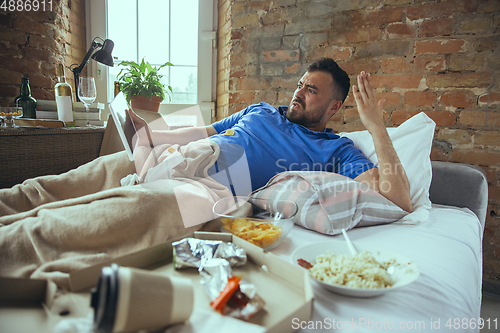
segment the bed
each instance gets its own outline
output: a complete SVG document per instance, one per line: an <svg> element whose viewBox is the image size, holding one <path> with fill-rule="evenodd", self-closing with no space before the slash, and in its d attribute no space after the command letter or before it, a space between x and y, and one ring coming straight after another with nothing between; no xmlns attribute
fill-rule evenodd
<svg viewBox="0 0 500 333"><path fill-rule="evenodd" d="M482 277L482 239L487 207L487 183L484 171L480 167L446 162L430 161L429 157L434 131L434 123L423 113L389 132L413 188L411 193L415 211L401 219L388 219L374 222L364 217L349 222L349 234L354 243L373 243L406 256L416 262L420 269L420 276L413 284L378 297L368 298L358 298L343 296L325 290L313 282L314 300L311 320L290 323L290 331L298 330L304 332L339 330L362 332L385 331L405 331L432 332L458 330L465 332L479 332ZM60 298L45 315L43 309L24 310L2 307L0 313L0 331L11 332L31 331L35 326L46 331L62 318L58 310L65 309L73 316L87 315L88 307L82 308L68 303L68 298ZM331 240L343 240L335 228L323 229L303 223L296 223L286 240L271 252L289 261L291 253L296 249L308 244ZM374 160L373 147L366 143L366 132L348 134L364 153ZM127 199L127 189L118 189L111 193Z"/></svg>
<svg viewBox="0 0 500 333"><path fill-rule="evenodd" d="M350 230L349 235L354 243L375 243L411 258L419 265L421 275L414 283L402 289L390 292L380 297L370 298L354 298L328 292L314 282L313 286L315 295L313 315L310 322L296 323L295 327L300 328L305 332L331 328L333 319L336 328L355 328L355 332L396 331L437 332L444 331L479 332L478 321L480 317L482 274L482 239L487 203L487 183L483 170L474 166L445 162L432 162L433 177L430 193L432 204L427 222L419 225L408 225L390 224ZM288 240L273 251L287 260L295 249L308 244L333 239L342 240L342 236L327 236L295 225Z"/></svg>
<svg viewBox="0 0 500 333"><path fill-rule="evenodd" d="M309 332L329 331L333 329L358 332L395 331L435 332L444 331L479 332L482 276L482 239L487 203L487 184L483 169L469 165L445 162L432 162L433 176L429 194L432 204L427 222L418 225L388 224L350 230L349 234L353 242L367 242L379 244L413 259L419 266L421 275L414 283L404 288L373 298L355 298L332 293L313 283L314 299L311 321L290 323L290 331ZM60 303L56 302L51 309L45 311L41 308L30 308L2 307L0 311L0 327L3 332L24 332L36 328L47 331L64 317L59 315L60 310L69 311L72 316L85 316L89 308L74 306L81 303L80 295L74 295ZM329 236L295 225L287 239L271 252L287 260L295 249L307 244L329 240L342 240L341 236Z"/></svg>

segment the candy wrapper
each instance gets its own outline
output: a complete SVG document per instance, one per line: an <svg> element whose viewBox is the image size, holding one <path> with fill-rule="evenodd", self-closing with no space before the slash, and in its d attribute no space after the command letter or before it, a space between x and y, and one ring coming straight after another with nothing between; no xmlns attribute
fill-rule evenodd
<svg viewBox="0 0 500 333"><path fill-rule="evenodd" d="M193 238L186 238L172 244L174 251L174 265L175 269L179 269L189 267L199 268L204 261L214 258L221 258L226 260L231 267L241 266L245 264L247 260L246 254L242 248L238 247L233 244L228 242L205 240Z"/></svg>
<svg viewBox="0 0 500 333"><path fill-rule="evenodd" d="M174 253L174 265L175 269L191 267L197 268L201 276L201 283L204 287L211 301L211 307L221 314L244 320L249 320L254 314L263 309L265 302L257 293L255 285L242 280L240 277L233 275L231 267L241 266L247 263L247 256L243 249L228 242L205 240L193 238L187 238L172 244Z"/></svg>
<svg viewBox="0 0 500 333"><path fill-rule="evenodd" d="M264 300L257 294L256 286L243 280L239 277L232 274L231 267L225 259L215 258L205 261L199 269L201 276L201 282L205 289L211 301L211 307L221 314L244 320L248 320L263 308L265 304Z"/></svg>

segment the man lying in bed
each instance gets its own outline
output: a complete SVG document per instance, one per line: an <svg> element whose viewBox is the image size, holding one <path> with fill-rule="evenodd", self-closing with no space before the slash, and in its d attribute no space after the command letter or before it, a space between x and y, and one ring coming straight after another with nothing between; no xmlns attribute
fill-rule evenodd
<svg viewBox="0 0 500 333"><path fill-rule="evenodd" d="M147 182L152 166L149 142L140 134L133 164L124 152L101 157L63 175L38 177L0 192L0 276L26 276L51 279L63 287L68 287L68 272L103 260L147 247L199 229L200 225L186 224L187 219L195 221L203 214L211 214L211 207L218 198L232 194L229 189L209 177L199 177L196 168L210 167L208 174L214 175L214 156L224 156L227 161L233 157L233 147L242 147L247 157L252 190L262 186L277 173L288 170L320 170L336 172L366 183L406 211L412 211L407 178L390 140L383 121L382 102L377 102L368 74L360 73L353 91L362 122L372 136L379 163L378 169L347 139L339 137L326 128L326 123L341 107L348 93L350 84L347 74L331 59L323 59L310 65L306 73L300 80L289 107L277 109L265 103L253 105L210 126L151 133L155 147L177 144L184 153L183 172L191 171L196 181L162 180ZM147 181L140 186L120 186L120 179L135 172ZM221 155L208 154L206 158L196 149L207 144L220 149ZM132 115L136 125L143 130L147 125L139 117ZM151 185L179 184L174 190Z"/></svg>
<svg viewBox="0 0 500 333"><path fill-rule="evenodd" d="M350 83L348 76L332 59L324 58L311 64L299 82L289 107L281 107L277 109L266 103L256 104L204 128L190 128L174 131L152 131L154 146L164 143L184 144L207 137L220 146L222 156L230 161L233 155L242 155L233 147L241 147L247 158L251 181L252 191L262 187L274 176L280 172L297 170L306 171L325 171L338 173L364 183L376 190L406 211L412 210L409 192L409 184L402 166L393 147L385 127L383 119L382 101L377 102L370 81L370 74L361 73L358 77L358 87L354 86L353 91L362 123L372 136L379 163L378 169L355 147L349 139L341 138L325 125L341 107L349 91ZM133 117L137 128L143 128L147 124L137 116ZM137 166L140 176L144 177L149 168L143 168L140 161ZM139 145L148 145L147 136L143 135Z"/></svg>

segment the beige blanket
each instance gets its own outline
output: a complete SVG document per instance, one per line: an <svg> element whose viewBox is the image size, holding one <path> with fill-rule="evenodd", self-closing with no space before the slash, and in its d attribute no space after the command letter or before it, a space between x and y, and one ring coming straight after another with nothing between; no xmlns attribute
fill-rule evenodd
<svg viewBox="0 0 500 333"><path fill-rule="evenodd" d="M70 172L56 176L46 176L29 180L10 189L0 190L0 276L47 278L53 280L59 287L68 288L68 272L117 256L145 248L172 238L184 235L200 228L202 224L212 218L211 208L218 199L232 194L229 190L206 175L206 170L215 162L219 153L218 146L205 139L182 147L173 147L183 156L183 160L173 170L171 179L161 180L134 186L120 187L120 180L127 175L136 172L136 168L124 152L101 157ZM165 145L155 148L155 157L160 161L165 160L173 150ZM145 157L152 153L146 150Z"/></svg>

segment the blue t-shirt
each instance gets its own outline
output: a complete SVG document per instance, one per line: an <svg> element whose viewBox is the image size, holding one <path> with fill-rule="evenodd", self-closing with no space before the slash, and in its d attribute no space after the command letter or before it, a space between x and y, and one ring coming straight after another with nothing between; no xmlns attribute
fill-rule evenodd
<svg viewBox="0 0 500 333"><path fill-rule="evenodd" d="M229 156L238 154L234 147L242 147L247 159L250 173L252 190L262 187L276 174L286 171L323 171L334 172L349 177L353 179L365 171L375 166L354 145L352 140L336 135L329 127L323 132L312 131L301 125L289 121L285 116L287 107L276 108L266 103L259 103L248 107L217 122L212 125L219 134L209 137L221 147L221 155L230 160ZM234 135L224 135L228 129L234 130Z"/></svg>

